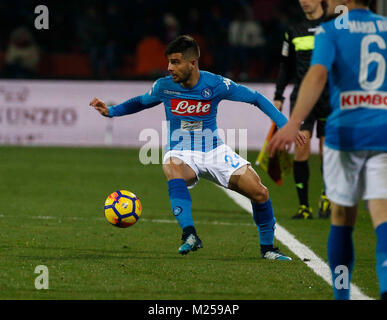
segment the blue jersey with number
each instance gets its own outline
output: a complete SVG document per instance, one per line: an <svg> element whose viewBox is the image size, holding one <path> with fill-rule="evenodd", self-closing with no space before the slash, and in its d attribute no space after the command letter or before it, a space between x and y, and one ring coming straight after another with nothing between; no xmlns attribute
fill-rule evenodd
<svg viewBox="0 0 387 320"><path fill-rule="evenodd" d="M148 93L130 100L120 105L109 108L109 116L119 116L139 111L146 108L152 107L162 102L164 103L165 110L168 126L168 139L167 150L186 150L209 151L224 143L219 136L216 118L218 109L218 105L221 100L228 100L244 102L256 105L265 113L281 128L287 121L286 117L275 108L269 100L259 93L221 76L204 71L200 71L200 77L196 85L192 88L186 89L180 84L173 81L171 76L158 79ZM238 114L237 108L234 114Z"/></svg>
<svg viewBox="0 0 387 320"><path fill-rule="evenodd" d="M311 65L321 64L329 70L329 79L332 111L326 122L326 137L325 142L327 146L334 149L347 151L362 150L374 150L387 151L387 81L386 77L387 45L387 18L375 14L368 10L362 9L349 10L346 15L322 24L316 32L314 50Z"/></svg>

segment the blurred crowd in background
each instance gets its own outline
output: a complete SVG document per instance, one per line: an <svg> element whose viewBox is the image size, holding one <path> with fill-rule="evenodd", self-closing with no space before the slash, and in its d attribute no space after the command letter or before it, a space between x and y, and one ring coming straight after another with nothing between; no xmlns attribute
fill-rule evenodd
<svg viewBox="0 0 387 320"><path fill-rule="evenodd" d="M2 77L9 78L112 79L151 79L166 74L167 65L164 54L166 44L180 34L190 34L196 39L201 48L200 68L243 81L273 81L277 75L283 38L288 23L302 19L303 15L297 0L203 0L186 2L179 0L111 0L85 1L77 0L55 1L14 0L0 2L0 14L2 18L0 32L0 70ZM34 12L36 6L43 3L49 8L49 30L38 30L34 28L34 22L37 16Z"/></svg>

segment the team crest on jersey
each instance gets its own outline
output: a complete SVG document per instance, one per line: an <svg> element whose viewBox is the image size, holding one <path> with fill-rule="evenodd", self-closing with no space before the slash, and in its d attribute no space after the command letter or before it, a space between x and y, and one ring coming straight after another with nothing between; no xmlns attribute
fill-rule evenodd
<svg viewBox="0 0 387 320"><path fill-rule="evenodd" d="M180 116L200 116L209 114L211 110L211 101L205 100L199 100L171 99L171 110L172 114Z"/></svg>
<svg viewBox="0 0 387 320"><path fill-rule="evenodd" d="M204 88L201 93L202 96L207 99L211 97L212 95L212 90L209 88Z"/></svg>

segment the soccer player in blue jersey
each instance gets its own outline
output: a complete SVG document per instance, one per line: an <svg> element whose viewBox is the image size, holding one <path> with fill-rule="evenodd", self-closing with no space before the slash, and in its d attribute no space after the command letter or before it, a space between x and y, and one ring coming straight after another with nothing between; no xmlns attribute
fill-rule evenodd
<svg viewBox="0 0 387 320"><path fill-rule="evenodd" d="M289 149L300 125L309 113L324 87L328 76L330 88L332 113L327 119L324 152L324 176L327 187L327 195L332 204L331 228L327 247L329 264L332 274L334 298L339 299L350 299L350 288L339 283L343 274L338 270L348 270L348 280L350 281L354 263L354 252L352 236L357 214L357 204L360 199L368 200L369 210L377 238L376 253L376 266L381 298L387 300L387 81L386 77L387 45L387 18L374 14L368 8L369 0L328 0L328 12L332 14L338 5L346 5L349 12L323 24L316 32L315 47L310 68L303 81L294 111L289 121L272 139L269 149L272 154L277 150Z"/></svg>
<svg viewBox="0 0 387 320"><path fill-rule="evenodd" d="M258 107L272 119L279 127L283 127L288 120L262 95L219 75L199 70L198 62L200 50L196 42L192 37L185 35L177 38L167 46L165 54L168 61L168 69L170 76L158 79L148 93L131 99L121 104L108 108L104 102L94 97L90 104L104 116L113 117L131 114L164 103L166 117L169 122L167 151L163 160L163 170L168 181L168 188L172 212L182 230L182 244L177 251L182 255L202 247L202 243L195 229L191 211L192 202L188 188L194 187L201 176L224 187L237 191L251 200L254 220L257 226L261 249L261 256L266 259L279 260L291 260L291 258L281 253L278 249L273 247L275 222L272 205L267 188L262 184L260 178L247 161L238 155L220 139L217 130L216 116L219 102L224 99L251 103ZM304 136L299 132L298 139L300 144L305 142Z"/></svg>

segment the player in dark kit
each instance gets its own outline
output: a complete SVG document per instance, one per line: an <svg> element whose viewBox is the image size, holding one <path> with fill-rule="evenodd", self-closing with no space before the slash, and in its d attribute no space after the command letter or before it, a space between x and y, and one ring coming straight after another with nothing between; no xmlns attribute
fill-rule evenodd
<svg viewBox="0 0 387 320"><path fill-rule="evenodd" d="M293 110L296 100L301 82L309 67L314 46L314 34L318 26L322 23L325 18L323 0L298 0L305 14L305 19L301 22L289 26L287 33L286 31L282 51L282 59L280 67L279 75L277 80L274 101L274 105L281 111L284 99L283 94L286 87L291 80L295 77L295 85L290 97L290 110ZM313 109L313 110L303 124L300 129L308 139L308 143L300 147L295 147L294 155L293 170L296 187L299 200L299 207L293 219L312 219L312 210L309 204L308 193L309 170L308 161L310 154L310 143L315 123L317 126L317 136L320 141L320 155L322 158L322 153L325 135L325 125L326 119L330 111L329 100L329 90L327 85ZM327 218L330 214L330 203L325 194L325 186L320 197L318 217L323 218ZM321 171L323 167L321 163Z"/></svg>

